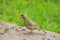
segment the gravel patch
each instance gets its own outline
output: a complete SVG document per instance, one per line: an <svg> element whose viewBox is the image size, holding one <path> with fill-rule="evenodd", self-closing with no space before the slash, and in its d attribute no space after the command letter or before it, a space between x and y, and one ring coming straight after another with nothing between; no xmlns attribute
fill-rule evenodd
<svg viewBox="0 0 60 40"><path fill-rule="evenodd" d="M28 35L29 30L27 28L23 27L20 26L20 27L14 24L9 23L5 22L0 22L0 40L60 40L60 34L53 32L49 32L51 31L43 30L47 33L41 32L43 31L34 30L33 33L29 34Z"/></svg>

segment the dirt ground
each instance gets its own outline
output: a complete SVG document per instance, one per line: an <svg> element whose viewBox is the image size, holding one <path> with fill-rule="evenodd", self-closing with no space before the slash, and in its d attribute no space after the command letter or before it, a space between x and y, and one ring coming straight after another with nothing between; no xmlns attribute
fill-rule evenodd
<svg viewBox="0 0 60 40"><path fill-rule="evenodd" d="M35 30L30 34L29 35L29 30L27 28L23 27L20 26L20 27L14 24L12 24L5 22L0 22L0 40L60 40L60 34L48 31L44 30L46 33L45 33L42 31Z"/></svg>

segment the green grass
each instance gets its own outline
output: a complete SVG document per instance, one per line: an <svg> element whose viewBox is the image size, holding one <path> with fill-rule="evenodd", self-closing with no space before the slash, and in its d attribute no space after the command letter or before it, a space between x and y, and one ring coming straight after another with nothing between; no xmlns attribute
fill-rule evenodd
<svg viewBox="0 0 60 40"><path fill-rule="evenodd" d="M10 22L15 24L22 25L23 25L23 21L22 18L19 18L22 13L26 13L31 19L44 29L52 31L59 33L60 33L60 5L59 4L55 4L55 3L48 1L50 2L46 2L41 0L42 1L37 0L33 1L35 0L0 0L0 21Z"/></svg>

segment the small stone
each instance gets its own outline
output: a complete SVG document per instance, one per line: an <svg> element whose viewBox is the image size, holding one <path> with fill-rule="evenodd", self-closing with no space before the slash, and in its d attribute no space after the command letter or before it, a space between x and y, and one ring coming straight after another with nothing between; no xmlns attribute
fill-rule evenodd
<svg viewBox="0 0 60 40"><path fill-rule="evenodd" d="M0 33L0 35L3 35L3 33Z"/></svg>
<svg viewBox="0 0 60 40"><path fill-rule="evenodd" d="M23 29L21 30L25 31L27 30Z"/></svg>
<svg viewBox="0 0 60 40"><path fill-rule="evenodd" d="M9 28L8 28L6 29L5 29L4 33L8 32Z"/></svg>
<svg viewBox="0 0 60 40"><path fill-rule="evenodd" d="M49 38L48 40L50 40Z"/></svg>
<svg viewBox="0 0 60 40"><path fill-rule="evenodd" d="M55 38L55 34L53 37Z"/></svg>
<svg viewBox="0 0 60 40"><path fill-rule="evenodd" d="M43 37L42 40L45 40Z"/></svg>

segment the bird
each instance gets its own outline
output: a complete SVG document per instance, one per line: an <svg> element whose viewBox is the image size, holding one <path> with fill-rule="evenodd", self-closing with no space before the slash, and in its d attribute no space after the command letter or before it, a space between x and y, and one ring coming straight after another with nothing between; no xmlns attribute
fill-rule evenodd
<svg viewBox="0 0 60 40"><path fill-rule="evenodd" d="M39 31L43 29L37 24L30 19L27 14L23 13L25 14L21 14L22 19L24 20L24 24L26 28L30 30L29 34L30 32L31 34L33 30L38 30ZM44 32L45 32L45 31L44 30Z"/></svg>

